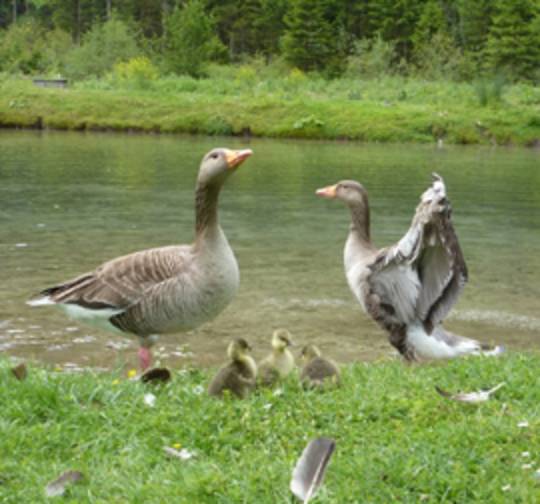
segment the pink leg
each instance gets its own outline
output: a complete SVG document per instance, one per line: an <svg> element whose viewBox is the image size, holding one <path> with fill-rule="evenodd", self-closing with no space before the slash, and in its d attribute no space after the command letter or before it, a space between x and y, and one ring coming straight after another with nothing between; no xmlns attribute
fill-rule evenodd
<svg viewBox="0 0 540 504"><path fill-rule="evenodd" d="M150 349L146 347L140 347L138 353L138 354L141 370L144 371L148 368L149 368L152 361L152 355Z"/></svg>

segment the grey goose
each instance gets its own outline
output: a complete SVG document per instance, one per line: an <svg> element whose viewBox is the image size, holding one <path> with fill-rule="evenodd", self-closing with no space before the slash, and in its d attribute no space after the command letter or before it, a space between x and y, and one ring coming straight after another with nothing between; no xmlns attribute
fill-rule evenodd
<svg viewBox="0 0 540 504"><path fill-rule="evenodd" d="M218 220L218 197L223 184L242 162L252 154L251 150L235 150L216 148L207 153L202 160L197 179L195 194L195 238L193 243L188 245L174 245L144 250L110 260L92 271L42 291L27 303L32 306L56 305L62 308L70 317L108 329L136 335L140 340L139 359L142 370L149 367L151 360L150 348L160 334L190 330L215 317L231 302L239 286L239 271L236 259Z"/></svg>
<svg viewBox="0 0 540 504"><path fill-rule="evenodd" d="M490 347L475 340L456 335L444 329L442 323L457 300L468 277L467 269L461 248L451 220L451 209L443 179L434 173L432 184L422 195L411 225L407 233L394 245L378 250L371 240L370 229L370 212L367 191L359 182L350 180L343 180L334 185L317 190L316 194L325 198L341 200L350 210L351 224L344 251L344 262L346 277L351 290L363 308L388 334L390 343L408 360L441 359L452 358L468 354L494 355L502 352L502 347Z"/></svg>

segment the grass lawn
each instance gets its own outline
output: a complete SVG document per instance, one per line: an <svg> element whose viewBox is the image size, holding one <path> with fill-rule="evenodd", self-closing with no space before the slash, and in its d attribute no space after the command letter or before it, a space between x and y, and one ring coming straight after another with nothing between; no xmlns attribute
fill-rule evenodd
<svg viewBox="0 0 540 504"><path fill-rule="evenodd" d="M288 77L258 78L255 73L229 70L227 75L198 80L187 77L164 78L149 82L144 86L104 79L77 83L67 89L44 89L35 87L30 81L0 75L0 127L28 127L79 130L131 130L151 132L323 139L345 139L384 142L436 142L439 138L448 143L469 144L537 145L540 141L540 88L524 84L509 85L494 98L488 88L466 83L436 82L390 77L367 81L345 78L330 81L293 73Z"/></svg>
<svg viewBox="0 0 540 504"><path fill-rule="evenodd" d="M210 372L198 370L175 370L170 384L154 386L131 381L117 372L72 374L30 365L28 378L20 383L11 375L9 359L0 359L0 502L5 503L46 502L44 486L68 468L84 472L84 480L70 487L57 502L156 503L293 503L288 487L292 469L308 440L322 435L334 438L338 444L322 489L313 502L328 503L448 502L517 503L540 502L540 366L540 354L510 354L497 358L470 358L444 363L409 366L400 361L361 363L343 368L343 387L323 393L302 391L294 375L278 391L264 390L245 400L215 400L205 394ZM489 387L503 381L507 383L489 402L475 406L449 401L436 394L434 385L453 391ZM185 448L195 455L189 460L172 459L163 452L164 445ZM153 408L145 404L144 395L150 391L157 397Z"/></svg>

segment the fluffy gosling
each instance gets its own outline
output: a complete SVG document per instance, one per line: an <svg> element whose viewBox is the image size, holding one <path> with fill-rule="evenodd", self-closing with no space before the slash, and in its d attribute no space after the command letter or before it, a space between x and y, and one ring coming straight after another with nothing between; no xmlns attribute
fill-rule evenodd
<svg viewBox="0 0 540 504"><path fill-rule="evenodd" d="M321 356L321 351L314 345L310 344L305 346L302 350L301 356L305 363L301 372L300 379L305 388L321 388L327 385L339 385L340 381L340 372L338 367L333 361L326 359Z"/></svg>
<svg viewBox="0 0 540 504"><path fill-rule="evenodd" d="M230 343L227 350L228 357L230 358L231 362L221 368L209 384L208 390L209 396L222 397L225 391L228 391L238 398L244 398L248 396L255 386L257 374L257 367L255 361L249 354L251 348L244 338L237 338Z"/></svg>
<svg viewBox="0 0 540 504"><path fill-rule="evenodd" d="M288 347L293 345L290 333L285 329L278 329L273 332L271 343L272 347L272 352L261 361L258 366L258 373L259 383L264 386L269 386L273 385L279 380L284 378L294 369L295 365L294 357Z"/></svg>

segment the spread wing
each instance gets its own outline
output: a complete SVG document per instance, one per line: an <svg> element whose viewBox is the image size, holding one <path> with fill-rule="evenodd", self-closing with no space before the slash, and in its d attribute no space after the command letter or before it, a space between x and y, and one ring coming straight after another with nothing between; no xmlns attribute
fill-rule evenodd
<svg viewBox="0 0 540 504"><path fill-rule="evenodd" d="M380 251L371 268L372 272L368 278L372 291L379 296L381 303L398 322L406 324L419 319L430 330L444 319L456 301L467 279L467 269L459 243L451 219L451 206L446 197L446 190L443 179L438 174L433 174L433 183L423 194L409 230L397 244Z"/></svg>
<svg viewBox="0 0 540 504"><path fill-rule="evenodd" d="M188 266L190 254L187 247L171 246L145 250L117 258L105 263L93 272L85 274L65 283L47 289L41 292L38 298L30 302L30 304L59 303L76 304L82 307L92 309L105 309L124 310L140 301L145 294L178 274Z"/></svg>

